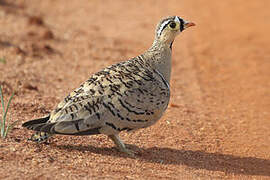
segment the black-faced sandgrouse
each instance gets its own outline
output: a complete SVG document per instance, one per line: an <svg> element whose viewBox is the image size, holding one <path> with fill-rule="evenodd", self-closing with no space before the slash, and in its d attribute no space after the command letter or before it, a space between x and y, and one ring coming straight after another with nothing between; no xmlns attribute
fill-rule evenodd
<svg viewBox="0 0 270 180"><path fill-rule="evenodd" d="M105 134L114 142L119 150L128 154L133 155L132 151L128 150L119 137L120 131L129 131L147 127L156 123L161 117L167 108L170 98L170 84L172 47L175 37L184 30L196 24L186 21L176 15L162 19L157 25L153 44L146 52L138 56L108 67L94 74L85 82L72 92L46 117L25 122L22 126L32 130L37 131L30 139L34 141L40 142L55 134L72 135L86 135Z"/></svg>

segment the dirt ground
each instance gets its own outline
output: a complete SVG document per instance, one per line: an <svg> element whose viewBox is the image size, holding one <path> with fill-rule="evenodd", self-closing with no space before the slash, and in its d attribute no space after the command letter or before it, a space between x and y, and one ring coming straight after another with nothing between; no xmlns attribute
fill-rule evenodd
<svg viewBox="0 0 270 180"><path fill-rule="evenodd" d="M0 139L0 179L169 179L270 179L270 20L270 0L251 1L241 0L211 1L199 0L138 1L112 0L101 1L97 0L68 0L48 0L44 1L28 0L0 0L0 58L5 59L6 63L0 62L0 83L3 87L5 101L14 91L15 95L8 116L14 121L19 120L18 124L5 140ZM130 148L138 152L137 157L133 159L117 151L111 141L104 135L80 137L57 136L47 144L36 144L26 140L33 133L21 127L22 122L43 116L49 113L61 99L87 79L91 74L109 65L138 55L150 47L154 37L154 27L161 18L169 15L178 15L198 25L185 31L176 39L173 49L173 65L171 87L171 102L163 118L154 126L131 133L122 133L121 136Z"/></svg>

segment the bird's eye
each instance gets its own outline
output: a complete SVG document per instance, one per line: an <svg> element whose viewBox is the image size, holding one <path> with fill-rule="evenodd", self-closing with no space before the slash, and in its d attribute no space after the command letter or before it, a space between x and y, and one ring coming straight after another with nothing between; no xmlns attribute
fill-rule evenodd
<svg viewBox="0 0 270 180"><path fill-rule="evenodd" d="M174 22L172 22L169 24L170 28L174 29L176 27L176 23Z"/></svg>

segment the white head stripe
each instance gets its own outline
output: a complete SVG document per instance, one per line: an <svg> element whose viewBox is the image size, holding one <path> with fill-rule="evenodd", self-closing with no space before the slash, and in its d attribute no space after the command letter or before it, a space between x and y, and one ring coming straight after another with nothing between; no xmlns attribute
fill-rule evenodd
<svg viewBox="0 0 270 180"><path fill-rule="evenodd" d="M160 36L162 31L164 28L171 20L166 20L168 21L164 21L161 25L158 31L157 32L158 36Z"/></svg>
<svg viewBox="0 0 270 180"><path fill-rule="evenodd" d="M178 16L175 16L175 17L174 21L180 23L180 20Z"/></svg>

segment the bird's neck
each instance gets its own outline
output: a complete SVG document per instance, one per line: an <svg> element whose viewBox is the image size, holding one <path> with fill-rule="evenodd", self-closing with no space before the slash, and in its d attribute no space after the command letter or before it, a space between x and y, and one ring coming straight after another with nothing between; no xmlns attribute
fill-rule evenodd
<svg viewBox="0 0 270 180"><path fill-rule="evenodd" d="M150 63L154 69L160 72L164 77L167 81L169 83L170 83L171 69L171 50L170 46L172 46L168 43L163 43L156 41L154 41L153 45L150 47L148 51L146 51L144 55L147 56L148 56L149 61L151 61Z"/></svg>

